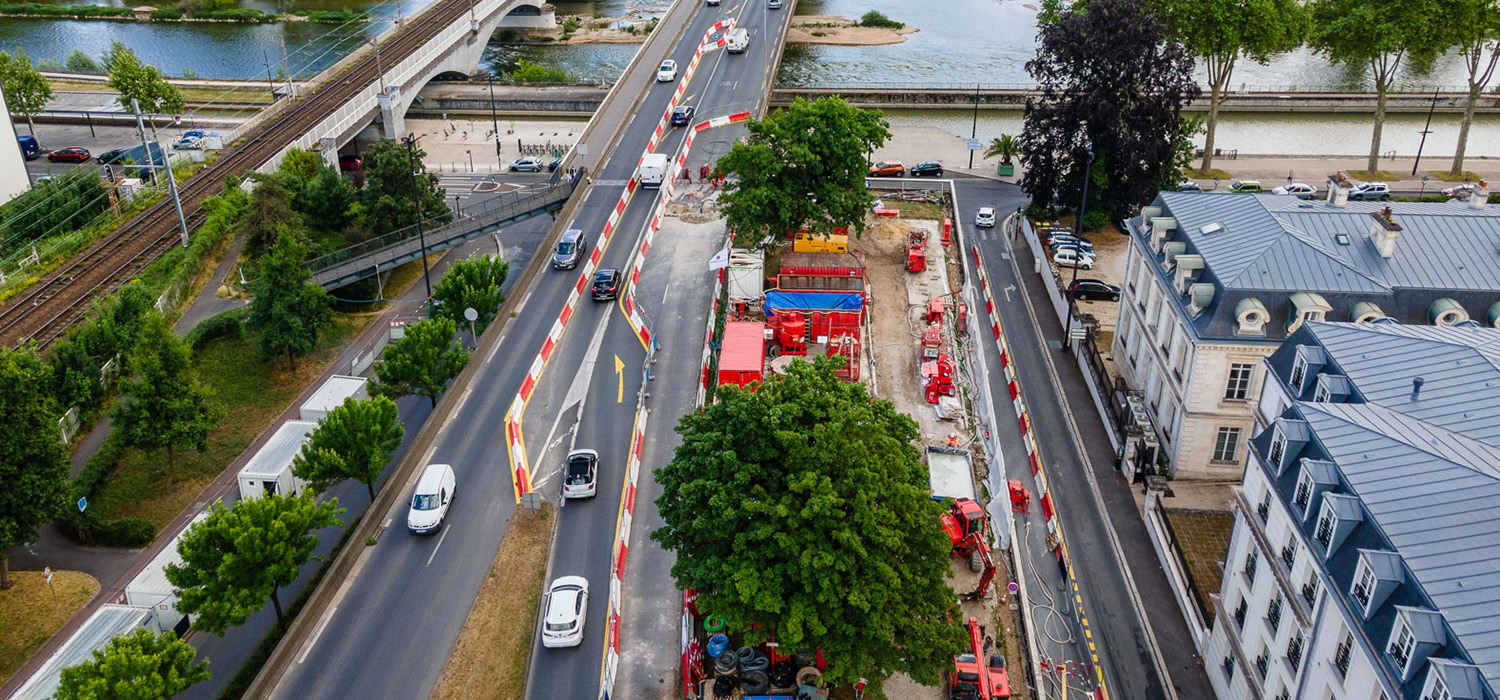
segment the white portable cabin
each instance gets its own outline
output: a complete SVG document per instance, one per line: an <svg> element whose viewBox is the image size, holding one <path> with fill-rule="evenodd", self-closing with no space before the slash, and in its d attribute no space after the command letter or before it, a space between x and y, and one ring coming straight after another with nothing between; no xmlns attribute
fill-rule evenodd
<svg viewBox="0 0 1500 700"><path fill-rule="evenodd" d="M332 375L300 408L300 419L306 421L318 421L335 408L343 404L347 398L354 398L361 401L369 399L367 378L342 375Z"/></svg>
<svg viewBox="0 0 1500 700"><path fill-rule="evenodd" d="M10 700L43 700L53 697L59 685L62 669L92 660L92 651L102 649L116 635L129 633L138 628L148 626L153 614L153 609L126 605L105 604L98 608L27 680L12 696Z"/></svg>
<svg viewBox="0 0 1500 700"><path fill-rule="evenodd" d="M978 500L972 474L972 469L968 453L963 450L928 446L926 450L928 462L931 497L936 500L965 498Z"/></svg>
<svg viewBox="0 0 1500 700"><path fill-rule="evenodd" d="M153 625L160 631L173 630L180 637L185 634L190 623L189 617L177 610L178 598L174 588L164 573L168 565L183 563L176 548L183 534L179 533L126 587L124 594L125 604L154 609ZM209 513L200 513L183 532L208 518Z"/></svg>
<svg viewBox="0 0 1500 700"><path fill-rule="evenodd" d="M313 421L288 421L279 427L271 437L240 471L238 475L240 498L244 500L260 498L267 493L276 493L286 495L297 493L305 486L305 482L295 477L292 472L292 463L318 425Z"/></svg>

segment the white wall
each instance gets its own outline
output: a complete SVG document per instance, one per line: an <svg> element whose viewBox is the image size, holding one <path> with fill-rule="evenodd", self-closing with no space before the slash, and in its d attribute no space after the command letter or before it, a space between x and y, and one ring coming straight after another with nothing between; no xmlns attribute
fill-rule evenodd
<svg viewBox="0 0 1500 700"><path fill-rule="evenodd" d="M4 127L0 132L0 159L0 204L7 202L30 188L30 179L25 166L25 161L16 139L15 126L8 110L3 93L0 93L0 120Z"/></svg>

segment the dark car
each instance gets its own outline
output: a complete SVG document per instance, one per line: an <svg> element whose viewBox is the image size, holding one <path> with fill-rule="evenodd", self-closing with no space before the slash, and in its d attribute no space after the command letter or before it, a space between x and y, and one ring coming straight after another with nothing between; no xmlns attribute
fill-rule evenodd
<svg viewBox="0 0 1500 700"><path fill-rule="evenodd" d="M1120 288L1095 279L1079 279L1070 286L1075 300L1092 300L1119 301L1121 294Z"/></svg>
<svg viewBox="0 0 1500 700"><path fill-rule="evenodd" d="M562 158L556 158L549 162L546 167L548 172L555 172L562 162Z"/></svg>
<svg viewBox="0 0 1500 700"><path fill-rule="evenodd" d="M943 167L941 163L937 161L922 161L913 166L909 170L909 174L914 177L927 176L941 177L943 174Z"/></svg>
<svg viewBox="0 0 1500 700"><path fill-rule="evenodd" d="M571 229L564 232L557 246L551 263L555 269L572 269L576 267L587 252L588 242L582 231L577 229Z"/></svg>
<svg viewBox="0 0 1500 700"><path fill-rule="evenodd" d="M670 122L671 126L685 126L689 125L695 113L695 108L692 106L684 105L677 107L673 110Z"/></svg>
<svg viewBox="0 0 1500 700"><path fill-rule="evenodd" d="M604 301L617 299L620 274L617 269L607 268L598 270L595 275L592 286L592 298L597 301Z"/></svg>
<svg viewBox="0 0 1500 700"><path fill-rule="evenodd" d="M349 172L361 170L363 161L361 156L357 154L346 154L339 156L339 167L341 171Z"/></svg>
<svg viewBox="0 0 1500 700"><path fill-rule="evenodd" d="M72 162L79 163L86 162L91 159L91 154L87 149L80 147L69 147L49 152L47 155L48 160L52 162Z"/></svg>
<svg viewBox="0 0 1500 700"><path fill-rule="evenodd" d="M129 149L120 148L122 149L114 149L97 156L97 161L101 164L113 164L122 160L129 151Z"/></svg>

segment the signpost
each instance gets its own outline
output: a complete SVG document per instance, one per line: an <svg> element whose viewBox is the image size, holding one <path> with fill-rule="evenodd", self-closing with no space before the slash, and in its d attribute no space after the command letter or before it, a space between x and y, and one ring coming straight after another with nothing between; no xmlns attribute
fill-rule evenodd
<svg viewBox="0 0 1500 700"><path fill-rule="evenodd" d="M58 602L54 587L52 586L53 572L49 567L44 567L44 575L50 591L53 597L54 603Z"/></svg>

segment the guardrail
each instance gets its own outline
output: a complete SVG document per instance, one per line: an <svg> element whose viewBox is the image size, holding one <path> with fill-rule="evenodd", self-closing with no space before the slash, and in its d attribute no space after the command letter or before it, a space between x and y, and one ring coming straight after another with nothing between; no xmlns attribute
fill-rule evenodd
<svg viewBox="0 0 1500 700"><path fill-rule="evenodd" d="M825 83L801 85L774 85L775 90L841 90L948 91L963 92L1034 91L1040 89L1036 83L947 83L925 82L863 82L859 83ZM1374 90L1359 86L1342 85L1256 84L1243 83L1229 86L1225 92L1232 94L1283 93L1338 94L1373 94ZM1435 92L1442 94L1468 94L1467 86L1453 85L1424 86L1417 84L1403 84L1393 87L1389 94L1431 95ZM1208 86L1202 86L1206 92Z"/></svg>

